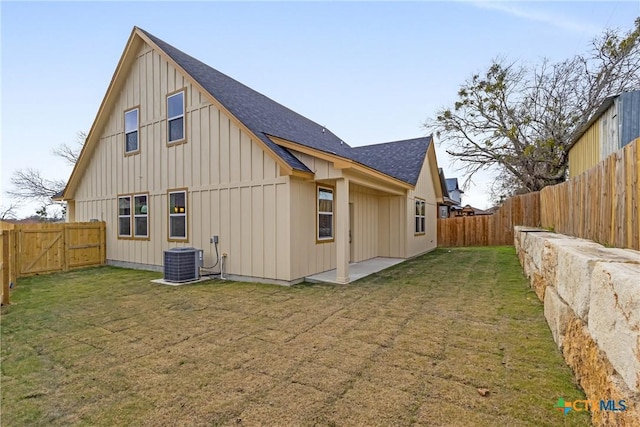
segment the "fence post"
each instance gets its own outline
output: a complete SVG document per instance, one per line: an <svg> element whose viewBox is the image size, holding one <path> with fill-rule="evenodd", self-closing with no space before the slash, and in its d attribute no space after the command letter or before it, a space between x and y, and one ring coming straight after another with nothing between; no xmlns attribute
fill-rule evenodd
<svg viewBox="0 0 640 427"><path fill-rule="evenodd" d="M9 241L9 237L11 233L7 230L2 230L4 231L0 231L2 251L1 258L2 266L1 264L2 278L2 288L1 305L10 305L10 266Z"/></svg>

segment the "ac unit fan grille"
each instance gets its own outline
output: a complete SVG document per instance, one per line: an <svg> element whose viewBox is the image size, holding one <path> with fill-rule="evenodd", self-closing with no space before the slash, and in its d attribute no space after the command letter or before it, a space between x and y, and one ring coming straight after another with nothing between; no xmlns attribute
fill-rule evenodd
<svg viewBox="0 0 640 427"><path fill-rule="evenodd" d="M197 262L197 250L193 248L174 248L164 252L164 280L170 282L184 282L196 280L199 278Z"/></svg>

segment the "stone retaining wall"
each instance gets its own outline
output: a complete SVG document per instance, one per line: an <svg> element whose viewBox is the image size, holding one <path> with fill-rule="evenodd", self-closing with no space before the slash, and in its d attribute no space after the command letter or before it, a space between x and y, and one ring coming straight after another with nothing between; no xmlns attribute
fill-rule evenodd
<svg viewBox="0 0 640 427"><path fill-rule="evenodd" d="M594 242L527 227L516 227L514 244L525 273L538 297L544 302L544 313L555 341L585 392L588 400L624 400L628 408L624 411L592 411L592 419L595 425L610 426L640 426L640 251L606 248Z"/></svg>

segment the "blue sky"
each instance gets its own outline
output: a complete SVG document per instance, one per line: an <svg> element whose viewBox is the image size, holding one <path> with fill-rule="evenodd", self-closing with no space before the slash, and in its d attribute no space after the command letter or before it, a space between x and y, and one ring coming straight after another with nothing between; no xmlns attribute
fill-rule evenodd
<svg viewBox="0 0 640 427"><path fill-rule="evenodd" d="M545 57L557 61L587 50L592 39L606 28L630 29L636 16L640 16L640 0L615 2L194 2L1 2L1 177L2 205L6 205L10 175L17 169L30 167L42 170L46 177L67 179L72 169L50 152L61 143L74 141L77 132L89 130L134 24L318 123L323 124L352 146L424 136L423 122L440 108L454 103L459 85L472 73L483 70L495 56L534 63ZM487 192L490 175L484 174L467 190L462 201L484 209L490 205ZM443 147L438 147L438 160L448 177L463 177L450 163ZM26 216L36 211L34 205L24 205L19 213Z"/></svg>

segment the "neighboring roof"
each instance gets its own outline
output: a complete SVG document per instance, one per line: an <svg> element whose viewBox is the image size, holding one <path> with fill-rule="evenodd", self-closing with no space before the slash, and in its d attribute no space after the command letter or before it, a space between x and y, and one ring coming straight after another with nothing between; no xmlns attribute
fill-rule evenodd
<svg viewBox="0 0 640 427"><path fill-rule="evenodd" d="M459 187L457 178L447 178L446 180L446 184L448 192L451 192L456 190L460 192L460 193L464 193Z"/></svg>
<svg viewBox="0 0 640 427"><path fill-rule="evenodd" d="M364 165L372 167L378 171L413 185L417 183L418 178L423 165L427 150L432 141L432 136L425 137L357 147L351 148L351 158L356 161Z"/></svg>
<svg viewBox="0 0 640 427"><path fill-rule="evenodd" d="M443 194L443 197L448 198L450 197L448 191L446 183L446 179L442 168L438 168L440 182Z"/></svg>

